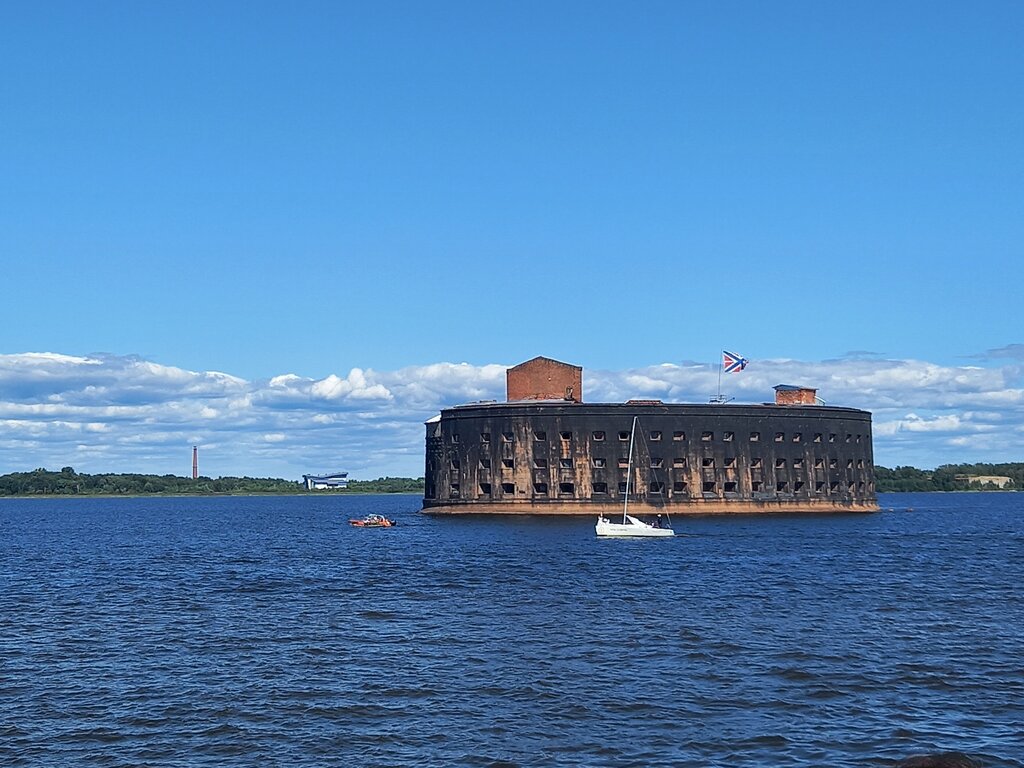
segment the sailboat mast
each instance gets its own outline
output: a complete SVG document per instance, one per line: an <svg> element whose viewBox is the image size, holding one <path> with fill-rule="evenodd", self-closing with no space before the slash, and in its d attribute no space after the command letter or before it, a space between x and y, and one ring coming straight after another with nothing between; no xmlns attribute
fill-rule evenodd
<svg viewBox="0 0 1024 768"><path fill-rule="evenodd" d="M634 442L635 429L638 417L634 415L630 433L630 440L628 458L627 473L623 509L623 524L625 524L627 519L627 514L628 502L632 470L632 461Z"/></svg>

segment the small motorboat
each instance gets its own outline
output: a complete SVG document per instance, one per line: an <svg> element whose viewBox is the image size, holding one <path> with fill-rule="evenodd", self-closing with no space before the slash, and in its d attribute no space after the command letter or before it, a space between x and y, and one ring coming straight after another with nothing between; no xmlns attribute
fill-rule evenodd
<svg viewBox="0 0 1024 768"><path fill-rule="evenodd" d="M382 515L376 514L370 514L360 519L350 519L349 523L354 526L368 528L386 528L396 526L396 522Z"/></svg>

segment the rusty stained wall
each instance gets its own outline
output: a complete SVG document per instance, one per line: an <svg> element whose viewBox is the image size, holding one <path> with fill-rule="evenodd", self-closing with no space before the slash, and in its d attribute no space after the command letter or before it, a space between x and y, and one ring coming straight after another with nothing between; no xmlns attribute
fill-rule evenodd
<svg viewBox="0 0 1024 768"><path fill-rule="evenodd" d="M675 415L670 407L651 407L638 419L629 498L652 505L734 500L874 502L875 494L869 414L843 409L814 408L791 413L770 407L746 409L741 417L724 412L701 415ZM626 475L632 412L618 406L527 406L535 412L529 415L485 408L448 412L441 423L428 425L426 505L489 503L521 503L620 504Z"/></svg>
<svg viewBox="0 0 1024 768"><path fill-rule="evenodd" d="M448 449L450 457L460 452L466 458L463 476L467 488L479 497L486 496L484 489L490 487L490 497L513 501L531 501L536 498L559 498L562 483L574 484L570 498L591 495L589 470L590 460L587 444L563 438L572 435L572 428L556 419L539 424L531 419L517 420L481 420L464 432L465 438L460 435L458 443L463 445L463 450ZM546 494L540 490L546 485Z"/></svg>
<svg viewBox="0 0 1024 768"><path fill-rule="evenodd" d="M564 399L582 403L582 368L543 357L538 357L507 370L507 401L547 399L559 400Z"/></svg>
<svg viewBox="0 0 1024 768"><path fill-rule="evenodd" d="M441 483L451 483L451 474L444 471L445 459L444 442L439 419L426 423L425 470L425 485L424 492L425 498L434 498L439 495Z"/></svg>

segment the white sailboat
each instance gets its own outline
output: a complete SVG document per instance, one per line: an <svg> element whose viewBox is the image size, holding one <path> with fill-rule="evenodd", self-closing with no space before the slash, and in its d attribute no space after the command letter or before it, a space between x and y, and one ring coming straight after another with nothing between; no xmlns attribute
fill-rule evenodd
<svg viewBox="0 0 1024 768"><path fill-rule="evenodd" d="M621 522L614 522L600 514L595 527L597 536L602 537L670 537L675 535L671 528L663 528L652 525L628 514L628 503L632 469L632 462L635 431L638 417L634 416L630 436L629 455L625 490L623 501L623 513Z"/></svg>

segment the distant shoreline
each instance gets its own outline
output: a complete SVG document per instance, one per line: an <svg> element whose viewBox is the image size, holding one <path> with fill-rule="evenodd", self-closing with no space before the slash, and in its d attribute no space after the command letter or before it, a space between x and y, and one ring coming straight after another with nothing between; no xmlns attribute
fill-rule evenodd
<svg viewBox="0 0 1024 768"><path fill-rule="evenodd" d="M73 467L67 466L57 471L40 468L27 472L17 472L0 475L0 498L96 497L100 498L137 497L298 496L359 495L425 495L425 478L395 477L388 476L370 480L349 480L347 488L330 490L309 490L300 482L282 479L227 476L218 478L128 473L89 474L76 472ZM880 465L875 466L875 493L1006 491L1024 490L1024 461L998 464L970 464L944 465L933 470L921 470L907 465L890 469Z"/></svg>
<svg viewBox="0 0 1024 768"><path fill-rule="evenodd" d="M277 478L264 478L225 476L216 478L201 476L195 478L172 475L160 475L129 473L86 474L76 472L73 467L67 466L56 472L42 468L27 472L18 472L0 475L0 497L67 496L123 497L174 496L256 496L260 495L281 496L345 493L350 495L387 493L404 494L423 494L424 482L422 478L388 477L366 480L349 480L347 487L325 491L308 489L303 483Z"/></svg>

